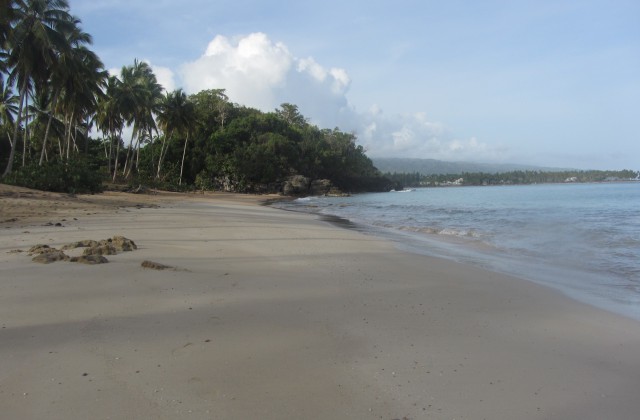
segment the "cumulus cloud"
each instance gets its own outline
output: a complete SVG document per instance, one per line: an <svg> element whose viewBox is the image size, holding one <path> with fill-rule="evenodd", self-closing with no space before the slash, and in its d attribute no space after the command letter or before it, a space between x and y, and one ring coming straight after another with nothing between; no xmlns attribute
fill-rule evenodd
<svg viewBox="0 0 640 420"><path fill-rule="evenodd" d="M159 84L162 86L165 91L170 92L176 89L175 76L172 70L166 67L159 66L150 64Z"/></svg>
<svg viewBox="0 0 640 420"><path fill-rule="evenodd" d="M323 67L312 58L296 58L283 43L273 42L263 33L253 33L248 35L231 39L220 35L216 36L208 45L203 55L196 60L185 64L181 70L182 81L187 92L192 93L207 89L224 88L231 101L270 112L285 102L296 104L303 113L319 125L328 124L347 108L346 94L351 82L345 69Z"/></svg>
<svg viewBox="0 0 640 420"><path fill-rule="evenodd" d="M398 115L387 117L378 106L373 106L369 112L361 116L363 121L359 133L359 141L367 150L370 157L397 157L428 158L452 161L464 160L475 161L500 162L508 158L508 150L503 147L493 147L473 137L466 139L458 138L442 124L430 121L425 113L416 113L412 115Z"/></svg>
<svg viewBox="0 0 640 420"><path fill-rule="evenodd" d="M370 156L422 157L449 160L473 160L502 161L507 150L490 147L476 138L458 139L441 124L433 122L423 113L387 116L378 105L372 105L368 112L359 112L347 101L351 80L346 70L336 67L328 67L319 63L312 57L298 58L282 43L272 41L265 33L253 33L248 35L232 38L218 35L209 44L201 57L182 66L180 73L183 85L188 93L193 93L206 89L223 88L233 102L270 112L285 102L296 104L303 115L313 123L324 128L338 127L343 130L354 132ZM163 80L173 80L173 74L167 72Z"/></svg>
<svg viewBox="0 0 640 420"><path fill-rule="evenodd" d="M182 77L186 91L192 93L207 89L224 88L232 101L264 110L271 110L278 105L277 92L286 84L287 76L292 69L293 57L284 44L272 42L264 33L255 33L247 36L231 40L221 35L216 36L209 44L204 54L195 61L185 64L182 69Z"/></svg>

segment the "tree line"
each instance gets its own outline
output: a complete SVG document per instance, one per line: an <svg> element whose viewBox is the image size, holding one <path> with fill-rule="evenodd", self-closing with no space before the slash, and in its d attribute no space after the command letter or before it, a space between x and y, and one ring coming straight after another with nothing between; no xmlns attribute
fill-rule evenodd
<svg viewBox="0 0 640 420"><path fill-rule="evenodd" d="M72 15L67 0L0 0L0 160L3 181L48 190L99 191L105 180L117 183L143 183L170 189L198 188L248 192L275 192L292 175L302 175L311 179L328 179L336 187L344 191L383 191L394 187L393 183L378 172L353 134L336 129L323 129L309 123L294 104L285 103L272 112L264 112L230 102L224 89L212 89L189 95L181 89L169 92L163 90L149 64L137 60L121 69L118 75L109 75L99 57L91 50L92 36L82 30L81 20Z"/></svg>
<svg viewBox="0 0 640 420"><path fill-rule="evenodd" d="M640 179L640 172L631 170L610 171L594 170L576 170L572 171L517 171L494 173L487 173L479 172L473 173L465 172L458 174L423 175L417 172L409 173L386 173L385 176L398 183L410 187L432 187L454 185L474 186L491 185L512 185L577 182L581 183L594 182L607 182L636 180Z"/></svg>

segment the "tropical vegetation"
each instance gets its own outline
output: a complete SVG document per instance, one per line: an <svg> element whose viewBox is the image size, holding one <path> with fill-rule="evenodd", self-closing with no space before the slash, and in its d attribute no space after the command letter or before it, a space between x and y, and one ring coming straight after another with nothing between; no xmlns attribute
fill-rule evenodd
<svg viewBox="0 0 640 420"><path fill-rule="evenodd" d="M514 171L495 173L473 172L465 172L457 174L434 174L424 175L418 172L406 173L386 173L385 176L399 184L409 187L469 186L496 185L513 185L555 183L613 182L636 180L640 179L640 172L631 170L610 171L594 170L568 170L566 171Z"/></svg>
<svg viewBox="0 0 640 420"><path fill-rule="evenodd" d="M277 192L292 176L301 176L311 180L326 180L342 191L388 190L394 185L377 171L354 135L337 129L323 129L309 123L294 104L285 103L272 112L264 112L230 102L223 88L208 90L189 95L180 89L168 92L162 88L148 63L136 60L130 65L122 67L118 75L110 75L97 55L91 49L92 37L82 29L80 20L72 14L67 0L0 0L0 164L3 168L1 181L50 190L76 192L97 192L106 183L142 184L173 189L219 189L248 192Z"/></svg>

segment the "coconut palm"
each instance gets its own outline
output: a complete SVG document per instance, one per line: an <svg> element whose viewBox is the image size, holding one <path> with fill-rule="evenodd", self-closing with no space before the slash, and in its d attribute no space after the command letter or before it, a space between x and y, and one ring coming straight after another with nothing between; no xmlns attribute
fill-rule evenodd
<svg viewBox="0 0 640 420"><path fill-rule="evenodd" d="M157 126L154 117L159 112L160 102L162 95L162 87L157 81L157 79L150 66L143 62L138 64L136 69L144 87L145 95L143 99L144 101L138 111L136 118L136 128L138 132L136 152L136 167L138 167L140 153L140 149L143 139L147 138L149 142L153 142L153 131L157 131Z"/></svg>
<svg viewBox="0 0 640 420"><path fill-rule="evenodd" d="M4 72L5 70L6 49L8 48L8 40L14 18L14 2L11 0L0 0L0 72Z"/></svg>
<svg viewBox="0 0 640 420"><path fill-rule="evenodd" d="M117 168L121 134L124 126L124 120L119 107L119 96L120 82L118 78L114 76L109 76L106 85L105 94L101 96L98 102L98 111L96 117L96 123L98 127L109 140L109 148L107 153L108 159L108 169L110 174L112 169L113 147L114 139L117 139L117 148L114 175L117 171Z"/></svg>
<svg viewBox="0 0 640 420"><path fill-rule="evenodd" d="M6 84L2 78L0 78L0 129L6 132L10 143L13 147L13 142L10 131L13 126L18 109L17 104L19 98L14 95L10 86Z"/></svg>
<svg viewBox="0 0 640 420"><path fill-rule="evenodd" d="M130 175L134 158L138 162L141 143L145 137L151 137L151 133L156 127L153 114L157 111L162 89L157 80L150 66L146 63L135 60L133 65L123 67L121 71L120 104L120 109L127 124L131 125L133 129L123 172L126 178Z"/></svg>
<svg viewBox="0 0 640 420"><path fill-rule="evenodd" d="M165 134L161 148L156 177L159 178L161 173L162 164L166 156L168 148L168 142L176 132L186 134L186 138L183 153L180 177L180 184L181 182L187 144L191 127L195 121L195 109L193 104L181 88L172 92L168 92L163 99L158 116L158 119Z"/></svg>
<svg viewBox="0 0 640 420"><path fill-rule="evenodd" d="M86 45L92 42L91 36L80 29L80 21L74 17L74 26L64 35L70 48L59 52L56 65L52 68L49 83L53 96L49 118L43 141L43 147L40 158L39 164L42 165L48 138L50 125L53 120L55 112L64 112L67 124L66 149L68 159L71 146L72 131L76 121L86 118L87 113L95 109L97 105L96 98L102 94L102 88L107 75L102 63L95 53L88 49ZM61 147L60 154L62 158L66 155Z"/></svg>
<svg viewBox="0 0 640 420"><path fill-rule="evenodd" d="M6 64L9 70L9 82L18 86L19 97L17 119L14 128L13 145L10 152L8 163L3 175L8 175L12 170L13 162L18 141L19 130L23 117L23 110L30 87L43 87L49 78L51 69L55 66L59 52L70 48L63 34L70 32L76 23L69 13L69 8L67 0L21 0L12 2L14 6L12 10L15 24L8 33Z"/></svg>
<svg viewBox="0 0 640 420"><path fill-rule="evenodd" d="M64 120L68 121L66 147L66 156L68 160L72 141L76 148L75 138L79 127L82 127L85 137L89 118L97 111L98 99L103 93L103 88L106 82L107 72L103 69L103 65L95 53L83 46L78 46L71 49L70 66L71 72L67 73L68 77L64 86L62 101L62 109L66 116Z"/></svg>

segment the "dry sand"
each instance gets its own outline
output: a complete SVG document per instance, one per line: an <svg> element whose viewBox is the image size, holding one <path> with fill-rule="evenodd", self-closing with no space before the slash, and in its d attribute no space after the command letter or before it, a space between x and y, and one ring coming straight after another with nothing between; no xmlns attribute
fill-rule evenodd
<svg viewBox="0 0 640 420"><path fill-rule="evenodd" d="M261 206L257 197L230 195L135 195L119 193L72 197L0 186L0 419L370 419L639 419L640 415L640 323L584 305L535 284L456 263L397 251L391 243L327 224L309 215L292 213ZM106 238L121 234L137 242L138 250L109 256L109 264L85 265L63 262L36 264L22 250L41 243L56 247L77 240ZM162 271L140 267L146 259L176 268Z"/></svg>

